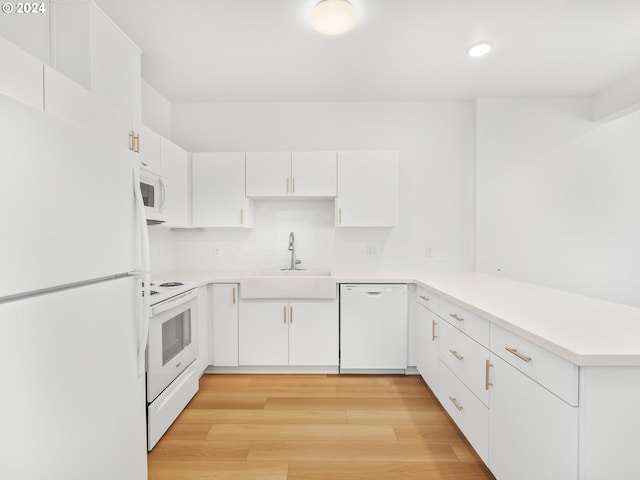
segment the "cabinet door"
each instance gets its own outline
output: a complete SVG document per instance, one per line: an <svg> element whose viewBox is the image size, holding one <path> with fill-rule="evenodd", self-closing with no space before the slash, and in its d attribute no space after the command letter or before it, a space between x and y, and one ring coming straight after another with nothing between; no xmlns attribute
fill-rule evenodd
<svg viewBox="0 0 640 480"><path fill-rule="evenodd" d="M385 227L397 226L398 221L399 195L399 165L397 152L338 152L338 195L336 203L336 226Z"/></svg>
<svg viewBox="0 0 640 480"><path fill-rule="evenodd" d="M239 316L239 364L243 366L288 366L288 323L289 315L287 302L274 300L256 301L246 300L240 305Z"/></svg>
<svg viewBox="0 0 640 480"><path fill-rule="evenodd" d="M570 480L578 478L578 408L569 405L494 354L492 356L490 399L491 410L489 426L489 433L491 449L489 467L497 479L513 479L526 480L555 479Z"/></svg>
<svg viewBox="0 0 640 480"><path fill-rule="evenodd" d="M167 178L167 205L165 210L166 226L175 227L188 227L189 223L189 196L188 153L183 149L162 137L161 140L161 160L163 168L163 173Z"/></svg>
<svg viewBox="0 0 640 480"><path fill-rule="evenodd" d="M289 303L289 365L296 366L338 366L339 360L338 304L337 300L307 301L302 300Z"/></svg>
<svg viewBox="0 0 640 480"><path fill-rule="evenodd" d="M438 385L438 354L439 338L438 340L439 319L436 315L421 304L417 304L418 338L418 360L417 368L422 377L432 391L436 393Z"/></svg>
<svg viewBox="0 0 640 480"><path fill-rule="evenodd" d="M337 152L293 152L291 162L291 172L292 178L291 191L293 196L306 197L335 197L337 194Z"/></svg>
<svg viewBox="0 0 640 480"><path fill-rule="evenodd" d="M291 152L246 152L246 193L247 197L277 197L290 196L292 190L291 167Z"/></svg>
<svg viewBox="0 0 640 480"><path fill-rule="evenodd" d="M136 140L135 150L138 154L141 167L152 171L159 174L163 173L161 158L161 136L149 128L138 122L132 122L133 128L133 132L138 136Z"/></svg>
<svg viewBox="0 0 640 480"><path fill-rule="evenodd" d="M246 227L251 225L250 206L245 196L245 154L240 152L215 153L211 152L192 153L192 226L197 227Z"/></svg>
<svg viewBox="0 0 640 480"><path fill-rule="evenodd" d="M92 96L90 91L82 87L49 66L44 65L44 87L46 93L44 107L45 112L56 117L67 121L80 128L87 129L91 129L92 113Z"/></svg>
<svg viewBox="0 0 640 480"><path fill-rule="evenodd" d="M213 365L216 366L233 367L238 366L238 284L215 284L212 286L213 292L213 318L212 341Z"/></svg>
<svg viewBox="0 0 640 480"><path fill-rule="evenodd" d="M134 121L141 121L141 51L115 24L104 12L92 5L90 21L91 57L91 90L119 109L129 114Z"/></svg>
<svg viewBox="0 0 640 480"><path fill-rule="evenodd" d="M43 109L43 79L42 72L43 66L42 62L33 57L1 36L0 37L0 58L2 58L2 75L0 75L0 94L8 96L38 109Z"/></svg>

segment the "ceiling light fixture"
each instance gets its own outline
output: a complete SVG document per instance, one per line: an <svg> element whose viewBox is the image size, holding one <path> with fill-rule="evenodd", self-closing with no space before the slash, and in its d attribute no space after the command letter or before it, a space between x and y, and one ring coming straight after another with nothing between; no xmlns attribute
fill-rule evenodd
<svg viewBox="0 0 640 480"><path fill-rule="evenodd" d="M314 29L321 33L328 35L336 35L344 33L348 31L354 26L356 19L356 13L353 5L346 0L321 0L314 8L311 14L311 22Z"/></svg>
<svg viewBox="0 0 640 480"><path fill-rule="evenodd" d="M492 47L492 43L485 41L472 44L467 50L468 55L474 57L478 57L483 56L487 54L491 51Z"/></svg>

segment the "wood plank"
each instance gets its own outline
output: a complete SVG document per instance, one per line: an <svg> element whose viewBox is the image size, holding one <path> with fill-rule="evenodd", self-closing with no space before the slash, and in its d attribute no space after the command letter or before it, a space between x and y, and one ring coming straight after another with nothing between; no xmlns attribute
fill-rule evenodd
<svg viewBox="0 0 640 480"><path fill-rule="evenodd" d="M320 410L296 410L292 411L278 410L227 410L190 409L183 411L180 417L180 421L186 423L231 424L331 424L347 423L346 415L344 411Z"/></svg>
<svg viewBox="0 0 640 480"><path fill-rule="evenodd" d="M205 374L200 379L200 387L204 389L227 387L245 387L249 385L252 379L252 377L248 375L233 374L215 375Z"/></svg>
<svg viewBox="0 0 640 480"><path fill-rule="evenodd" d="M351 398L307 398L281 397L279 398L268 398L264 408L268 410L295 410L299 409L318 410L373 410L396 411L400 410L409 411L425 411L437 409L437 400L426 398L381 398L363 397L359 398L355 397Z"/></svg>
<svg viewBox="0 0 640 480"><path fill-rule="evenodd" d="M307 462L292 461L289 467L288 480L421 480L486 480L492 478L483 466L475 464L463 464L455 462L440 462L436 463L424 462Z"/></svg>
<svg viewBox="0 0 640 480"><path fill-rule="evenodd" d="M328 386L286 386L273 385L271 386L237 386L239 387L231 386L227 388L213 388L207 391L208 396L221 398L238 397L302 397L336 397L336 387Z"/></svg>
<svg viewBox="0 0 640 480"><path fill-rule="evenodd" d="M171 426L163 438L178 440L204 440L212 426L210 423L186 423L176 420Z"/></svg>
<svg viewBox="0 0 640 480"><path fill-rule="evenodd" d="M148 460L179 460L183 461L188 460L196 461L207 460L238 461L246 460L251 442L247 441L209 441L187 440L174 439L165 435L148 455Z"/></svg>
<svg viewBox="0 0 640 480"><path fill-rule="evenodd" d="M333 441L309 442L269 441L252 441L248 457L248 461L357 461L370 462L374 461L433 462L454 462L459 460L447 442L430 442L410 444L400 443L382 443L361 441L355 442L344 442L337 439Z"/></svg>
<svg viewBox="0 0 640 480"><path fill-rule="evenodd" d="M405 411L401 410L395 411L363 410L347 410L347 423L358 424L375 424L408 425L426 424L424 425L441 424L451 424L449 418L439 410L415 411Z"/></svg>
<svg viewBox="0 0 640 480"><path fill-rule="evenodd" d="M236 396L224 397L217 395L213 395L208 392L203 392L203 393L195 396L189 403L187 408L204 409L230 409L234 410L239 409L262 409L265 407L267 400L267 396L245 397L240 395ZM219 388L217 385L212 388Z"/></svg>
<svg viewBox="0 0 640 480"><path fill-rule="evenodd" d="M270 440L293 441L329 441L337 439L344 441L396 442L396 435L394 429L388 425L311 425L307 424L285 425L237 424L217 424L212 426L206 437L206 440Z"/></svg>
<svg viewBox="0 0 640 480"><path fill-rule="evenodd" d="M368 397L381 398L423 398L429 395L423 385L407 384L398 384L396 385L377 386L365 385L340 385L336 387L336 396L340 398L345 397L353 397L364 398Z"/></svg>
<svg viewBox="0 0 640 480"><path fill-rule="evenodd" d="M234 462L212 461L166 461L150 460L148 464L148 480L287 480L288 462Z"/></svg>
<svg viewBox="0 0 640 480"><path fill-rule="evenodd" d="M459 429L450 423L438 423L429 425L419 424L393 425L398 442L440 441L445 441L452 442L465 439Z"/></svg>

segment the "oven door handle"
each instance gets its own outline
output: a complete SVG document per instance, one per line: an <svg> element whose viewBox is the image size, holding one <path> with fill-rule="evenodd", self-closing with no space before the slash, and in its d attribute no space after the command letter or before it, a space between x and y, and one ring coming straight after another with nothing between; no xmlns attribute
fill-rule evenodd
<svg viewBox="0 0 640 480"><path fill-rule="evenodd" d="M147 226L144 203L140 186L140 176L138 168L133 167L133 184L136 214L136 220L139 234L140 258L140 264L133 273L142 277L142 284L140 318L140 327L139 331L137 359L138 365L138 377L144 376L146 369L146 348L149 331L150 307L150 265L149 242Z"/></svg>

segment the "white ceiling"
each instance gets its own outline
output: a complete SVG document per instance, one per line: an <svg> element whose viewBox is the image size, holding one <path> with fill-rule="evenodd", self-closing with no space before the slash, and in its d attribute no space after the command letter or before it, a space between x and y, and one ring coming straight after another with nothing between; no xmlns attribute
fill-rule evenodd
<svg viewBox="0 0 640 480"><path fill-rule="evenodd" d="M466 99L488 96L591 96L640 71L640 0L351 0L359 15L354 30L337 38L321 35L312 29L307 18L317 0L95 0L141 48L143 78L172 102L402 101L444 99ZM485 58L469 58L465 47L479 40L491 40L496 48Z"/></svg>

